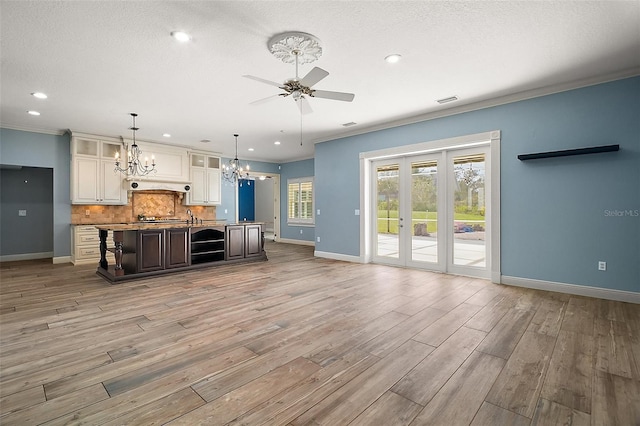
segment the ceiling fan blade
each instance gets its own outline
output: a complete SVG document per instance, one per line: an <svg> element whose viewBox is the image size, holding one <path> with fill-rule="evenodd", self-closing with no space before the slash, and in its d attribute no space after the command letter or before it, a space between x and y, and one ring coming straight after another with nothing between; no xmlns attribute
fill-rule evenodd
<svg viewBox="0 0 640 426"><path fill-rule="evenodd" d="M243 75L243 77L254 80L260 82L270 85L280 88L284 87L283 86L282 84L268 80L257 77L250 75Z"/></svg>
<svg viewBox="0 0 640 426"><path fill-rule="evenodd" d="M301 113L302 114L304 115L312 113L313 111L308 101L305 97L300 97L296 102Z"/></svg>
<svg viewBox="0 0 640 426"><path fill-rule="evenodd" d="M300 80L300 84L307 87L311 87L329 75L330 74L326 71L318 67L314 67L307 75Z"/></svg>
<svg viewBox="0 0 640 426"><path fill-rule="evenodd" d="M313 90L311 96L318 98L322 98L349 102L353 101L355 95L351 93L339 92L331 91L317 90Z"/></svg>
<svg viewBox="0 0 640 426"><path fill-rule="evenodd" d="M268 97L256 100L257 101L250 102L250 105L259 105L265 103L274 99L280 96L280 94L277 94L269 96Z"/></svg>

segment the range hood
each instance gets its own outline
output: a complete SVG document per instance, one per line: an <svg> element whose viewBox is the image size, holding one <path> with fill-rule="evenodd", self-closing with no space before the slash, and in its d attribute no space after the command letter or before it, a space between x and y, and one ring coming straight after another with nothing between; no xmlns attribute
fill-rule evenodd
<svg viewBox="0 0 640 426"><path fill-rule="evenodd" d="M191 189L191 182L181 182L144 179L135 179L129 178L125 180L126 189L130 191L161 190L188 193Z"/></svg>

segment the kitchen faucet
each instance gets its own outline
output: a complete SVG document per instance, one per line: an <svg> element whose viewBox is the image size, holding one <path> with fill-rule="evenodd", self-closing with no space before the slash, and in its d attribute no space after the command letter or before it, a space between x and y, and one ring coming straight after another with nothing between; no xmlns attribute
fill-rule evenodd
<svg viewBox="0 0 640 426"><path fill-rule="evenodd" d="M191 222L193 225L194 221L194 218L191 210L189 209L188 208L186 212L190 217Z"/></svg>

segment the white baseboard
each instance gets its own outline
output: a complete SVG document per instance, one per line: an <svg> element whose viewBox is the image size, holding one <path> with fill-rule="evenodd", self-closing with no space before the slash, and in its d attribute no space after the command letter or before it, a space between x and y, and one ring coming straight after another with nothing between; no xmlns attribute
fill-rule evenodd
<svg viewBox="0 0 640 426"><path fill-rule="evenodd" d="M313 241L299 240L294 239L278 238L277 241L280 242L285 243L302 245L309 246L315 246L315 244Z"/></svg>
<svg viewBox="0 0 640 426"><path fill-rule="evenodd" d="M53 258L53 252L41 252L39 253L28 253L22 254L8 255L0 256L0 262L16 261L29 260L40 259Z"/></svg>
<svg viewBox="0 0 640 426"><path fill-rule="evenodd" d="M347 255L329 252L318 251L314 251L314 256L317 257L349 262L356 263L364 263L362 259L358 256Z"/></svg>
<svg viewBox="0 0 640 426"><path fill-rule="evenodd" d="M633 303L640 304L640 293L634 292L579 285L546 281L533 279L507 276L502 275L501 280L502 284L541 290L558 292L576 295Z"/></svg>
<svg viewBox="0 0 640 426"><path fill-rule="evenodd" d="M53 260L53 264L59 264L68 263L72 263L72 259L71 256L60 256L58 257L54 257Z"/></svg>

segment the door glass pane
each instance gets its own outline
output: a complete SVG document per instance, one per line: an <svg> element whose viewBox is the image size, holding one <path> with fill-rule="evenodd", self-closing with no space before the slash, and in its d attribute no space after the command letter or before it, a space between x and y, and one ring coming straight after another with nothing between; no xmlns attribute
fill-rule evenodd
<svg viewBox="0 0 640 426"><path fill-rule="evenodd" d="M376 219L377 227L377 241L376 254L379 256L389 257L399 259L399 226L398 222L399 198L399 164L394 165L380 166L376 168L377 184L377 210L376 208L377 215Z"/></svg>
<svg viewBox="0 0 640 426"><path fill-rule="evenodd" d="M411 228L412 235L411 250L411 261L438 263L437 250L437 160L431 160L411 163Z"/></svg>
<svg viewBox="0 0 640 426"><path fill-rule="evenodd" d="M454 165L455 182L453 202L454 213L453 230L453 264L460 265L482 267L486 267L486 255L485 232L486 227L485 214L485 154L480 154L469 155L454 157L453 161Z"/></svg>

